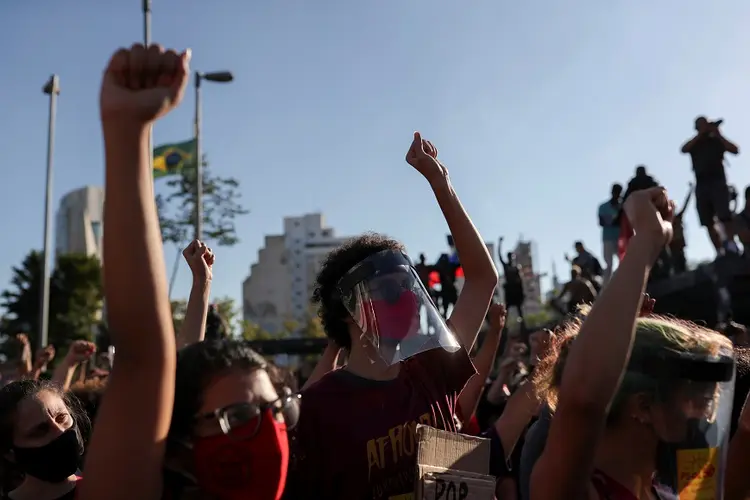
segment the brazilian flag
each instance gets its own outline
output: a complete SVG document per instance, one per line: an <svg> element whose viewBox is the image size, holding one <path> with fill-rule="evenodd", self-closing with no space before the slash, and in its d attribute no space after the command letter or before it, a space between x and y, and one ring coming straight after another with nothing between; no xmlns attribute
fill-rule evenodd
<svg viewBox="0 0 750 500"><path fill-rule="evenodd" d="M154 149L153 156L153 168L154 178L157 178L180 173L185 168L191 168L195 166L196 148L196 142L194 138L190 140L180 143L165 144Z"/></svg>

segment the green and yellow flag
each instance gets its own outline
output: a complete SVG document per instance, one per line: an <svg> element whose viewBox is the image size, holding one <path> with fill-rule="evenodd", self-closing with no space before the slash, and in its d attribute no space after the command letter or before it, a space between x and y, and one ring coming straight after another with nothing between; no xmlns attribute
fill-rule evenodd
<svg viewBox="0 0 750 500"><path fill-rule="evenodd" d="M196 148L196 142L194 138L190 140L180 143L165 144L154 149L153 156L153 170L155 178L177 174L186 168L192 168L195 166Z"/></svg>

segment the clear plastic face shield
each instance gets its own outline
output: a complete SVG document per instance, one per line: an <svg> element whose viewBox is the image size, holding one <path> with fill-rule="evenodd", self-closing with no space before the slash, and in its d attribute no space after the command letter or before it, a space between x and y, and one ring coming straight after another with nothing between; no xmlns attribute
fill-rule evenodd
<svg viewBox="0 0 750 500"><path fill-rule="evenodd" d="M648 358L640 367L629 366L628 371L641 377L656 390L648 411L650 423L659 440L656 462L658 487L666 497L682 499L702 499L721 500L723 496L723 479L731 422L735 374L735 361L732 353L728 351L712 357L672 353Z"/></svg>
<svg viewBox="0 0 750 500"><path fill-rule="evenodd" d="M439 348L454 352L461 347L436 308L409 258L402 252L387 250L373 255L356 265L338 282L338 289L342 302L362 333L362 338L386 364L391 365L428 350Z"/></svg>

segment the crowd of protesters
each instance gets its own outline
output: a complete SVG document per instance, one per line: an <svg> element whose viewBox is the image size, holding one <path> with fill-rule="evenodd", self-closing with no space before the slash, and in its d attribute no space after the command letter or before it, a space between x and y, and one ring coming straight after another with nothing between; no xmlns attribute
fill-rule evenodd
<svg viewBox="0 0 750 500"><path fill-rule="evenodd" d="M184 252L194 278L183 326L174 332L153 190L149 145L150 126L180 104L188 81L190 53L137 45L114 53L103 76L99 103L107 172L103 264L107 319L117 358L107 360L106 371L85 366L96 356L93 344L76 341L48 381L41 374L55 355L49 347L34 358L24 336L18 379L0 388L0 453L2 457L2 497L15 500L188 499L414 499L415 473L415 430L418 425L482 436L491 443L490 467L498 499L593 500L697 498L739 500L750 496L750 410L744 411L750 368L746 329L737 325L722 333L688 322L652 314L654 302L644 293L650 272L673 238L675 206L663 188L651 187L630 192L619 211L630 231L619 269L605 282L592 285L590 253L580 244L569 292L581 294L557 328L504 338L506 307L492 302L499 276L484 242L461 203L435 145L415 132L405 160L432 192L451 232L465 280L448 312L439 310L400 242L372 232L353 239L331 252L319 272L313 297L330 344L300 393L288 376L237 339L205 338L214 254L204 243L195 240ZM506 274L514 272L511 257L503 262Z"/></svg>

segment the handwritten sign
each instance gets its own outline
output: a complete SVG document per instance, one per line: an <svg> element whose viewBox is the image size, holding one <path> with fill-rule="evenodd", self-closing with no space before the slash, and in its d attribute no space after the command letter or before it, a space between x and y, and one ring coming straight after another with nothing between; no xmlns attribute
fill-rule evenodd
<svg viewBox="0 0 750 500"><path fill-rule="evenodd" d="M679 500L717 500L717 481L719 448L705 448L703 449L681 450L677 451L677 465Z"/></svg>
<svg viewBox="0 0 750 500"><path fill-rule="evenodd" d="M465 476L456 471L453 471L440 474L430 474L423 478L423 496L421 500L481 500L494 498L495 483L494 478L489 477L483 478L477 477Z"/></svg>

